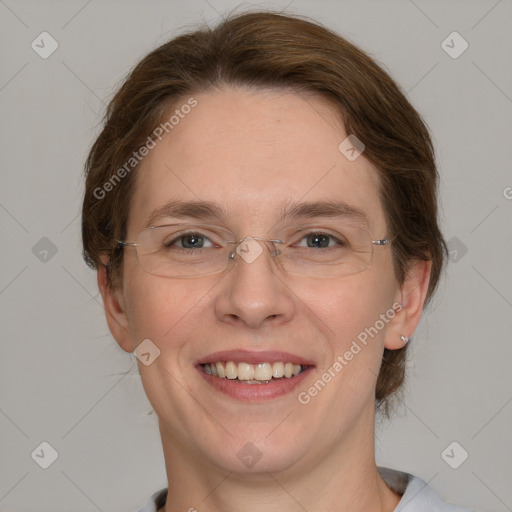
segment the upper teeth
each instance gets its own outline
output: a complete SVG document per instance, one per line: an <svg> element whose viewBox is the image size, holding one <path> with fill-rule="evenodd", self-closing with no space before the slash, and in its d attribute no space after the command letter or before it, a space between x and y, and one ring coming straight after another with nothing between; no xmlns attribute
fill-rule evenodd
<svg viewBox="0 0 512 512"><path fill-rule="evenodd" d="M304 368L300 365L295 365L290 362L261 363L254 365L244 362L236 363L232 361L225 362L227 363L220 362L203 364L204 371L208 374L218 377L230 379L237 379L245 381L255 380L260 381L268 381L274 378L279 378L283 377L290 378L299 374Z"/></svg>

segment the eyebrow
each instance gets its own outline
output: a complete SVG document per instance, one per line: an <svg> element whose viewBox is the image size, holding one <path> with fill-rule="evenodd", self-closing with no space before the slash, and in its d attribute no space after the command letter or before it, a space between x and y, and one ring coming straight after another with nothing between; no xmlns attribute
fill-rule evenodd
<svg viewBox="0 0 512 512"><path fill-rule="evenodd" d="M323 217L345 219L350 220L357 224L368 227L369 223L368 217L364 211L358 207L349 204L343 201L321 200L322 201L299 202L291 201L285 204L280 211L276 224L290 218L294 219ZM218 204L208 201L194 201L172 200L152 211L145 224L145 228L154 226L157 221L166 218L180 219L189 218L201 220L220 220L224 221L230 217L229 213Z"/></svg>

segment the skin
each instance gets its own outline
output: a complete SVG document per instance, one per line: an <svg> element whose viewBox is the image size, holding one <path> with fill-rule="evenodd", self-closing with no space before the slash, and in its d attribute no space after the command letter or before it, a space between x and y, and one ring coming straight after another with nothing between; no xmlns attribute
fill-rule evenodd
<svg viewBox="0 0 512 512"><path fill-rule="evenodd" d="M225 274L191 279L170 279L151 275L139 266L134 248L125 248L122 287L109 292L104 271L98 271L98 283L102 294L109 328L120 346L129 353L147 337L160 348L160 356L149 366L138 363L143 386L158 416L168 478L169 496L165 511L209 510L282 511L393 511L401 497L386 486L377 471L374 445L375 387L384 347L393 350L403 346L401 335L411 336L420 320L430 274L430 262L416 262L402 287L395 279L389 246L376 246L371 267L355 275L331 279L302 278L280 274L268 251L251 264L240 263ZM215 201L230 213L224 224L240 238L247 236L275 237L276 212L287 200L344 200L363 209L368 214L372 235L380 239L388 235L379 196L377 172L363 154L352 163L339 152L338 145L347 136L331 105L321 98L277 91L225 89L194 95L199 104L145 158L137 176L135 192L130 205L127 240L134 240L153 209L174 198ZM315 368L297 390L276 399L256 404L239 401L213 390L194 368L194 361L210 353L230 349L287 351L315 361ZM397 301L404 307L307 406L297 402L297 392L307 390L332 364L336 356L343 354L361 331L375 323ZM236 455L247 442L253 443L263 456L252 468L245 467ZM319 218L314 220L332 227L332 220ZM163 219L159 224L171 223L175 219Z"/></svg>

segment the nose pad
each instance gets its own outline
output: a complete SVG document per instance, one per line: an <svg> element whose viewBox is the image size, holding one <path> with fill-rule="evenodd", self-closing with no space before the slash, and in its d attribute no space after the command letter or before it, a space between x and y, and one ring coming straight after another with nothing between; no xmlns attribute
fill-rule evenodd
<svg viewBox="0 0 512 512"><path fill-rule="evenodd" d="M250 264L257 260L262 255L264 251L263 245L266 245L269 251L272 260L274 260L277 266L282 268L279 258L275 258L281 253L277 248L277 243L284 243L280 240L273 240L257 237L246 237L240 241L234 250L230 254L229 261L235 260L237 264L239 259L242 259L245 263ZM237 254L240 258L235 258Z"/></svg>
<svg viewBox="0 0 512 512"><path fill-rule="evenodd" d="M245 262L249 264L254 262L263 252L263 248L256 238L252 237L247 237L239 242L236 248L236 252Z"/></svg>

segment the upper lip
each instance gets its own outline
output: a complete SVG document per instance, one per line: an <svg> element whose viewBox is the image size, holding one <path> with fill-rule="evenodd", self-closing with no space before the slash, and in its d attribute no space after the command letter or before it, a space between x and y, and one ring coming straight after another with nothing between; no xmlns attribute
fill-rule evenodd
<svg viewBox="0 0 512 512"><path fill-rule="evenodd" d="M209 363L234 361L238 363L242 362L250 364L284 362L288 362L305 366L315 366L312 361L300 356L286 352L278 351L258 351L236 350L226 350L212 353L200 358L196 361L195 365L199 365Z"/></svg>

